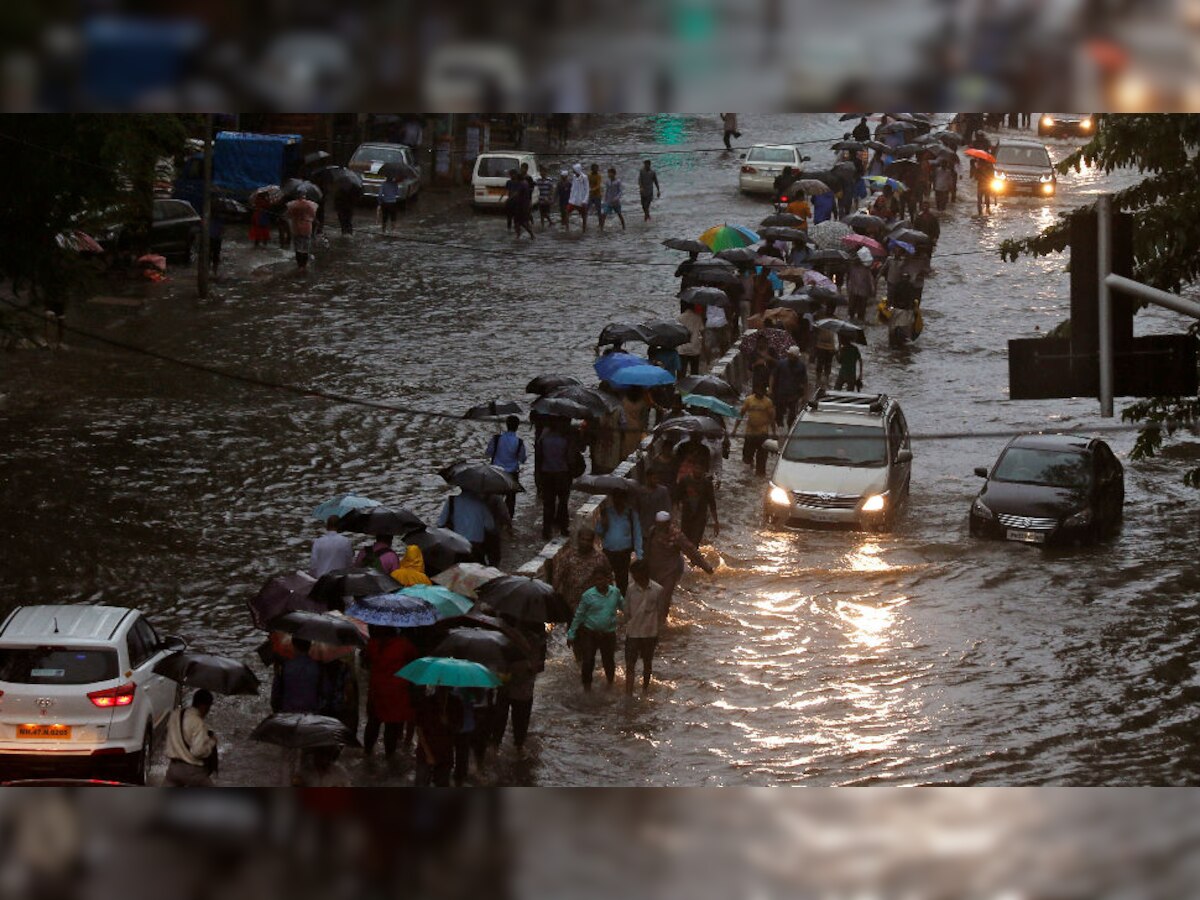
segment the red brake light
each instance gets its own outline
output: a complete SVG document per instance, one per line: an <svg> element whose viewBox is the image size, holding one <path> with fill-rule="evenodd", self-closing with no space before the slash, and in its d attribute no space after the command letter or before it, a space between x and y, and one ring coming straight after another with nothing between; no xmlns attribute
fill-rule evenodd
<svg viewBox="0 0 1200 900"><path fill-rule="evenodd" d="M778 201L785 204L789 202L789 198L785 195L781 195Z"/></svg>
<svg viewBox="0 0 1200 900"><path fill-rule="evenodd" d="M742 165L742 174L757 174L757 170L755 167L748 165Z"/></svg>
<svg viewBox="0 0 1200 900"><path fill-rule="evenodd" d="M88 693L88 699L96 706L102 708L122 707L131 705L134 699L136 685L131 682L117 687Z"/></svg>

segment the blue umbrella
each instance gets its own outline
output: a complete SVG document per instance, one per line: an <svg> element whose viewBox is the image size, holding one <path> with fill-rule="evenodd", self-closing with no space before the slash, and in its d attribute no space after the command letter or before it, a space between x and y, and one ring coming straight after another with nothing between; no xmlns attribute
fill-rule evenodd
<svg viewBox="0 0 1200 900"><path fill-rule="evenodd" d="M437 657L422 657L409 663L395 674L415 684L460 687L494 688L500 686L500 679L486 666L468 660Z"/></svg>
<svg viewBox="0 0 1200 900"><path fill-rule="evenodd" d="M351 494L345 494L322 503L313 510L313 517L320 522L325 522L331 516L341 517L353 510L374 508L380 506L380 503L369 498Z"/></svg>
<svg viewBox="0 0 1200 900"><path fill-rule="evenodd" d="M624 367L615 372L609 380L612 384L622 387L651 387L675 383L675 377L664 368L648 365L633 365Z"/></svg>
<svg viewBox="0 0 1200 900"><path fill-rule="evenodd" d="M649 365L649 360L627 353L619 352L602 355L595 363L593 368L602 380L611 381L612 377L619 369L629 366L642 366Z"/></svg>
<svg viewBox="0 0 1200 900"><path fill-rule="evenodd" d="M703 395L686 395L682 401L685 406L701 407L707 409L727 418L738 418L739 412L734 407L714 397Z"/></svg>
<svg viewBox="0 0 1200 900"><path fill-rule="evenodd" d="M376 595L352 601L346 608L346 616L370 625L385 626L399 628L411 628L434 624L439 618L436 608L428 601L398 593Z"/></svg>
<svg viewBox="0 0 1200 900"><path fill-rule="evenodd" d="M908 254L911 255L915 254L916 250L915 246L909 242L893 239L888 241L888 246L898 246Z"/></svg>

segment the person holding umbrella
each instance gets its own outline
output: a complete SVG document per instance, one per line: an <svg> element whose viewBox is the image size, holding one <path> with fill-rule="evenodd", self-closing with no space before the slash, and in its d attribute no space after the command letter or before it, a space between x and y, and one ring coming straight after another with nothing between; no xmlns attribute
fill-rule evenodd
<svg viewBox="0 0 1200 900"><path fill-rule="evenodd" d="M415 727L416 711L412 696L413 685L394 674L421 655L410 639L396 629L384 626L370 625L368 644L362 655L362 663L368 674L367 718L363 738L364 755L371 755L382 728L385 759L393 756L402 734L406 746L411 742Z"/></svg>
<svg viewBox="0 0 1200 900"><path fill-rule="evenodd" d="M699 374L700 357L703 350L703 337L704 321L702 313L703 307L698 305L694 307L683 301L677 321L689 330L689 340L675 348L682 361L680 374Z"/></svg>
<svg viewBox="0 0 1200 900"><path fill-rule="evenodd" d="M601 507L596 532L600 538L605 555L611 564L615 583L622 595L628 586L628 575L631 558L635 553L638 559L643 557L642 533L639 520L626 491L616 491L611 495L610 500Z"/></svg>
<svg viewBox="0 0 1200 900"><path fill-rule="evenodd" d="M516 434L521 422L516 415L509 415L505 421L506 431L493 435L488 444L486 450L490 463L508 473L519 483L520 467L528 460L524 441ZM505 502L510 519L515 514L516 490L505 494Z"/></svg>
<svg viewBox="0 0 1200 900"><path fill-rule="evenodd" d="M871 267L874 261L870 250L862 246L849 262L847 276L848 309L850 320L858 322L865 321L867 306L876 293L876 279Z"/></svg>
<svg viewBox="0 0 1200 900"><path fill-rule="evenodd" d="M456 733L461 729L463 717L462 702L448 687L438 685L432 693L427 693L418 701L416 713L416 750L414 786L449 787L455 756Z"/></svg>
<svg viewBox="0 0 1200 900"><path fill-rule="evenodd" d="M552 527L556 527L565 538L569 533L569 497L572 478L583 473L571 471L577 454L572 447L573 441L561 421L556 419L544 429L536 444L543 505L543 517L542 534L544 540L550 540Z"/></svg>
<svg viewBox="0 0 1200 900"><path fill-rule="evenodd" d="M847 389L861 391L862 387L863 361L860 353L855 345L845 334L839 337L840 347L838 352L839 372L835 386L835 390Z"/></svg>
<svg viewBox="0 0 1200 900"><path fill-rule="evenodd" d="M807 368L798 345L788 348L784 358L778 361L771 376L771 387L772 401L775 407L775 423L778 428L786 424L789 429L795 420L799 405L806 400L808 383Z"/></svg>
<svg viewBox="0 0 1200 900"><path fill-rule="evenodd" d="M377 534L372 547L361 549L354 561L354 566L375 569L386 574L400 567L401 559L393 548L393 536L389 534Z"/></svg>
<svg viewBox="0 0 1200 900"><path fill-rule="evenodd" d="M585 691L591 691L596 654L598 650L607 681L610 687L615 680L615 656L617 613L626 609L623 595L607 574L599 574L591 588L584 592L577 607L567 634L567 645L577 650L577 656L581 665L581 682Z"/></svg>
<svg viewBox="0 0 1200 900"><path fill-rule="evenodd" d="M460 488L460 494L449 496L445 501L437 522L437 526L448 528L468 540L472 546L472 561L489 564L488 560L495 552L494 546L489 550L490 535L496 531L496 521L492 509L482 495L465 488Z"/></svg>
<svg viewBox="0 0 1200 900"><path fill-rule="evenodd" d="M340 569L350 568L354 562L354 554L351 540L339 532L339 517L331 514L326 521L326 533L314 541L311 549L309 574L314 578L319 578L329 572Z"/></svg>
<svg viewBox="0 0 1200 900"><path fill-rule="evenodd" d="M163 786L170 787L212 787L212 776L216 772L217 742L214 734L208 729L205 721L214 703L213 693L205 689L199 689L194 693L190 707L174 709L168 718L165 753L169 762Z"/></svg>

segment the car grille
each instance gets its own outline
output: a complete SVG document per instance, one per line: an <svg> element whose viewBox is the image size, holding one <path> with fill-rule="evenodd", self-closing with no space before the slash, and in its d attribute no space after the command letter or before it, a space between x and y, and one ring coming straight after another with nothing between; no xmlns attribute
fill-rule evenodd
<svg viewBox="0 0 1200 900"><path fill-rule="evenodd" d="M997 519L1000 524L1007 528L1038 531L1050 531L1057 527L1059 520L1052 518L1028 517L1004 514L998 514Z"/></svg>
<svg viewBox="0 0 1200 900"><path fill-rule="evenodd" d="M796 493L795 498L795 503L800 506L819 509L850 510L857 508L861 497L822 493Z"/></svg>

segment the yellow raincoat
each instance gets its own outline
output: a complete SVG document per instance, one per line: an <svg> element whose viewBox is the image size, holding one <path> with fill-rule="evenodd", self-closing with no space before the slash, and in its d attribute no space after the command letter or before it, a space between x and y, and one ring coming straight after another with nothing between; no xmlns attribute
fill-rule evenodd
<svg viewBox="0 0 1200 900"><path fill-rule="evenodd" d="M422 551L416 545L408 545L399 568L390 573L391 577L405 587L415 585L428 585L433 584L425 573Z"/></svg>

